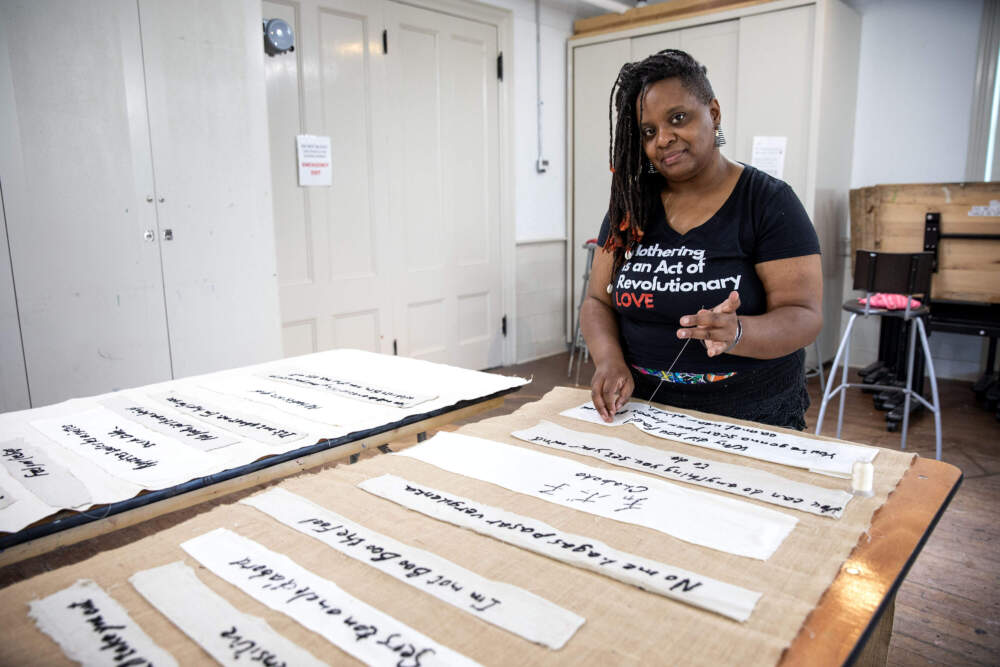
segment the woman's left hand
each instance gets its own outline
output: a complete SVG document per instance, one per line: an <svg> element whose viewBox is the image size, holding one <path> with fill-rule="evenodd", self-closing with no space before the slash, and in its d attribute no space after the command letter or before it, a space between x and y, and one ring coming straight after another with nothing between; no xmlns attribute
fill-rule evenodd
<svg viewBox="0 0 1000 667"><path fill-rule="evenodd" d="M740 305L740 298L738 292L732 290L726 300L709 310L703 309L696 314L683 316L680 320L681 327L677 333L678 338L693 338L702 340L707 350L709 357L714 357L726 351L735 339L738 327L737 316L737 311Z"/></svg>

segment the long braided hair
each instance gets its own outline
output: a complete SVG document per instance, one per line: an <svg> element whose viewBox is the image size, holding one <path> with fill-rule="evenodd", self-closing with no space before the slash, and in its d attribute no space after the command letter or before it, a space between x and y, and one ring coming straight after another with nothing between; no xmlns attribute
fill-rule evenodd
<svg viewBox="0 0 1000 667"><path fill-rule="evenodd" d="M665 49L638 62L626 63L620 70L609 97L609 161L613 173L609 209L610 232L603 247L605 251L614 253L613 276L623 264L625 251L630 250L641 240L655 205L659 205L659 195L666 181L658 172L651 173L643 150L638 121L646 91L650 85L664 79L678 78L687 90L703 103L708 105L715 96L706 74L707 69L686 52L674 49ZM616 124L612 122L615 109L617 113Z"/></svg>

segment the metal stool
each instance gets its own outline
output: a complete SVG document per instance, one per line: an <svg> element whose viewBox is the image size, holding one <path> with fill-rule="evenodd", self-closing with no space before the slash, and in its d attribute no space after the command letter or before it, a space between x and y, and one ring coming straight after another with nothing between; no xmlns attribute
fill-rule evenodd
<svg viewBox="0 0 1000 667"><path fill-rule="evenodd" d="M850 387L890 390L904 393L901 448L905 449L907 436L911 397L934 413L935 429L936 459L941 459L941 436L940 405L935 373L924 323L930 309L925 305L915 309L910 308L911 296L919 293L926 299L929 295L934 253L882 253L858 250L855 261L854 289L865 289L867 293L865 306L861 306L853 299L843 305L844 310L852 313L842 338L829 375L834 378L840 358L844 358L841 383L834 388L832 381L828 382L819 411L815 433L820 434L825 413L829 400L839 392L840 401L836 436L841 436L844 408L844 392ZM910 324L905 388L886 385L854 383L847 383L850 339L858 315L865 317L869 315L898 318ZM931 387L933 401L929 402L913 389L914 361L918 332ZM888 310L870 307L870 299L874 292L906 294L906 310Z"/></svg>
<svg viewBox="0 0 1000 667"><path fill-rule="evenodd" d="M578 355L576 384L579 384L581 368L584 362L589 359L589 352L581 332L580 317L582 306L587 294L591 269L595 250L597 246L597 239L588 239L581 247L587 251L587 258L585 265L580 298L576 312L573 340L571 345L567 377L572 377L574 361Z"/></svg>

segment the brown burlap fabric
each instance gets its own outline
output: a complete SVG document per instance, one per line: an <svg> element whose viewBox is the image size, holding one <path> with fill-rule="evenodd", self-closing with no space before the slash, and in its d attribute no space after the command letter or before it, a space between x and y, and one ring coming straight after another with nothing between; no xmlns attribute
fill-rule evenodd
<svg viewBox="0 0 1000 667"><path fill-rule="evenodd" d="M286 479L280 486L396 539L434 552L484 576L520 586L586 617L586 623L560 652L550 651L499 629L343 555L243 504L226 504L173 527L78 563L20 582L2 591L0 664L67 664L59 648L36 628L27 615L27 601L53 593L81 578L91 578L128 609L134 620L183 665L212 663L207 655L143 599L126 580L133 572L181 559L194 567L203 582L245 612L266 618L275 629L331 664L351 663L352 659L320 637L279 613L266 608L198 565L178 545L185 540L222 525L287 556L350 593L449 647L483 663L495 665L577 664L665 664L726 665L774 664L795 635L914 458L912 454L882 449L875 462L875 498L854 498L840 520L794 511L800 524L766 563L688 544L655 531L576 511L443 471L406 457L380 456L359 463ZM387 472L544 521L558 528L604 541L608 545L764 593L749 621L740 624L427 517L361 491L355 483ZM560 411L590 400L587 391L558 388L513 414L462 427L459 432L524 447L536 447L508 436L545 418L571 429L608 435L704 458L763 469L794 479L834 488L848 488L847 481L655 438L629 425L611 429L557 416ZM583 457L573 457L588 465L611 468L609 464Z"/></svg>

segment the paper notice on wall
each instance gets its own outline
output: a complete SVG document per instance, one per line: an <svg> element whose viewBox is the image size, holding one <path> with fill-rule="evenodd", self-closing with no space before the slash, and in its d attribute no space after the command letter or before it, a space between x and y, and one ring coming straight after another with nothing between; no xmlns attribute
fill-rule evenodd
<svg viewBox="0 0 1000 667"><path fill-rule="evenodd" d="M427 593L463 611L527 639L556 650L561 649L585 621L583 617L514 585L487 579L433 553L398 541L367 528L293 493L278 488L241 501L258 509L290 527L309 536L346 555L376 568L398 580Z"/></svg>
<svg viewBox="0 0 1000 667"><path fill-rule="evenodd" d="M332 186L331 149L331 141L329 136L297 135L296 139L299 180L299 186Z"/></svg>
<svg viewBox="0 0 1000 667"><path fill-rule="evenodd" d="M178 666L172 656L157 645L129 616L126 610L92 580L79 580L73 585L43 599L30 602L29 616L34 620L40 630L52 638L69 658L84 665L155 665L159 667Z"/></svg>
<svg viewBox="0 0 1000 667"><path fill-rule="evenodd" d="M545 454L524 448L449 432L440 432L431 439L392 456L410 457L454 473L477 479L573 509L620 521L650 528L684 541L733 554L765 560L770 557L796 525L798 519L787 514L739 500L715 495L629 472L596 468L559 456Z"/></svg>
<svg viewBox="0 0 1000 667"><path fill-rule="evenodd" d="M390 616L346 593L332 582L300 566L287 556L270 550L256 542L222 527L182 543L180 547L212 572L268 607L281 612L366 664L396 667L403 664L431 667L447 665L469 666L477 663L420 633Z"/></svg>
<svg viewBox="0 0 1000 667"><path fill-rule="evenodd" d="M754 136L752 144L751 165L778 179L783 179L784 164L787 145L787 137L781 136Z"/></svg>
<svg viewBox="0 0 1000 667"><path fill-rule="evenodd" d="M762 594L706 577L677 567L618 550L596 539L563 531L533 518L511 512L392 475L383 475L358 483L363 490L434 518L493 538L574 566L580 567L680 602L711 611L741 622L749 618Z"/></svg>
<svg viewBox="0 0 1000 667"><path fill-rule="evenodd" d="M514 437L551 448L594 458L619 466L653 474L669 480L693 484L781 506L838 519L853 496L848 492L795 481L771 473L740 465L728 464L637 444L619 439L570 430L547 421L543 421L533 427L511 433Z"/></svg>
<svg viewBox="0 0 1000 667"><path fill-rule="evenodd" d="M243 613L207 586L198 578L193 569L180 561L135 573L129 580L139 593L218 662L227 667L259 663L263 665L301 665L307 667L320 667L325 664L308 652L278 633L262 618Z"/></svg>

